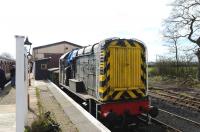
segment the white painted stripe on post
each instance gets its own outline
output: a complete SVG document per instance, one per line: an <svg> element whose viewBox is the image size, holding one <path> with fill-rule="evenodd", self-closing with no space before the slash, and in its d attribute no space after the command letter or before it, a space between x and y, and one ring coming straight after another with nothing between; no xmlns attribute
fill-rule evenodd
<svg viewBox="0 0 200 132"><path fill-rule="evenodd" d="M89 113L84 109L70 97L65 93L57 86L49 80L48 80L50 84L54 86L59 93L60 93L68 100L83 114L88 120L102 132L112 132L100 122Z"/></svg>

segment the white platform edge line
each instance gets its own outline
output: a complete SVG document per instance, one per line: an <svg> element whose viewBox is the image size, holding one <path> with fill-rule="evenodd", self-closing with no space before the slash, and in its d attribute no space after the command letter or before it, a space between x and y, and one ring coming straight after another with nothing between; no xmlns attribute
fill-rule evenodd
<svg viewBox="0 0 200 132"><path fill-rule="evenodd" d="M65 93L56 85L49 80L48 80L50 84L54 86L60 93L74 105L86 118L100 130L100 131L105 132L112 132L100 122L89 113L78 104L70 97Z"/></svg>

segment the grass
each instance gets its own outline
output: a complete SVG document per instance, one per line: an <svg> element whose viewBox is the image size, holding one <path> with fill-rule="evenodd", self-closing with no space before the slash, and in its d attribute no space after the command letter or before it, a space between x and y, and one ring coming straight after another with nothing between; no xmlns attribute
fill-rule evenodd
<svg viewBox="0 0 200 132"><path fill-rule="evenodd" d="M198 67L194 66L187 67L185 66L180 66L178 70L178 73L176 67L172 66L171 66L165 65L167 66L155 67L157 66L148 67L148 72L149 76L153 77L154 76L161 76L159 75L171 78L179 77L180 78L187 78L189 76L193 76L191 77L196 78L197 73L198 71Z"/></svg>
<svg viewBox="0 0 200 132"><path fill-rule="evenodd" d="M197 84L192 87L194 87L200 89L200 83Z"/></svg>
<svg viewBox="0 0 200 132"><path fill-rule="evenodd" d="M184 92L180 93L181 96L190 96L186 93L182 93Z"/></svg>
<svg viewBox="0 0 200 132"><path fill-rule="evenodd" d="M148 72L151 72L155 70L155 67L148 67Z"/></svg>
<svg viewBox="0 0 200 132"><path fill-rule="evenodd" d="M38 102L37 100L37 104L39 113L38 117L39 115L39 119L44 113L44 110L42 106L42 104L40 100L40 92L39 88L36 87L36 95Z"/></svg>
<svg viewBox="0 0 200 132"><path fill-rule="evenodd" d="M162 76L154 76L152 77L147 78L152 81L162 81Z"/></svg>

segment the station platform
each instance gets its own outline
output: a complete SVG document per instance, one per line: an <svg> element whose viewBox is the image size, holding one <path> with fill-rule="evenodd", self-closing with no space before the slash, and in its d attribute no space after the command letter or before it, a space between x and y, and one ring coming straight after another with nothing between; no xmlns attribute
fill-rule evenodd
<svg viewBox="0 0 200 132"><path fill-rule="evenodd" d="M0 96L0 132L15 132L16 130L16 112L15 95L15 88L12 88L10 84L10 82L6 84L4 89L5 90L1 91Z"/></svg>
<svg viewBox="0 0 200 132"><path fill-rule="evenodd" d="M60 109L59 106L61 107L61 108L64 112L66 116L65 118L68 120L70 120L72 126L71 127L67 127L65 131L69 131L70 128L70 131L77 131L73 128L76 128L78 132L109 132L111 131L102 124L102 123L97 120L84 109L65 93L58 87L50 81L42 81L32 80L32 88L39 88L41 91L41 96L42 96L46 98L47 94L48 93L43 93L49 90L50 94L50 96L53 96L59 104L60 105L55 107L58 107L53 109ZM32 104L30 101L30 105L32 105ZM48 102L47 100L46 105ZM31 97L30 100L31 101Z"/></svg>

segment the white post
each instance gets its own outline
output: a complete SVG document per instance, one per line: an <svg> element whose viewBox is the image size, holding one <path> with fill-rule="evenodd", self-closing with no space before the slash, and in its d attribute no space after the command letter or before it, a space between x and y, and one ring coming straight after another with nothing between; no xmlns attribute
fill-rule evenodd
<svg viewBox="0 0 200 132"><path fill-rule="evenodd" d="M28 85L29 87L28 82L28 61L27 54L27 50L24 46L24 64L25 62L24 69L25 79L24 83L25 85L24 89L25 95L24 99L25 105L24 104L25 109L24 107L25 110L24 116L25 115L24 121L25 125L27 125L27 121L28 109Z"/></svg>
<svg viewBox="0 0 200 132"><path fill-rule="evenodd" d="M27 115L27 86L26 88L27 84L27 65L26 58L27 60L26 53L24 47L24 36L15 36L16 40L16 132L22 132L24 131L24 127L26 123Z"/></svg>

